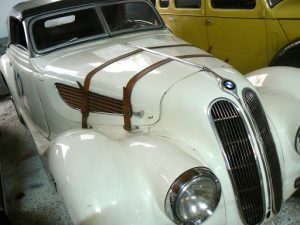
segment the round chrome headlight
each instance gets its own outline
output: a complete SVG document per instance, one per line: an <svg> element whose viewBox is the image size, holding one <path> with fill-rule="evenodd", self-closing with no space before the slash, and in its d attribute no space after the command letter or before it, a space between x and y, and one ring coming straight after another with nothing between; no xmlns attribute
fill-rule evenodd
<svg viewBox="0 0 300 225"><path fill-rule="evenodd" d="M209 170L205 168L194 168L187 171L178 177L172 185L167 195L165 205L167 215L177 224L200 224L212 214L216 208L219 202L221 193L221 188L220 183L216 176Z"/></svg>
<svg viewBox="0 0 300 225"><path fill-rule="evenodd" d="M297 130L295 141L295 146L296 150L300 155L300 128L299 126L298 132Z"/></svg>

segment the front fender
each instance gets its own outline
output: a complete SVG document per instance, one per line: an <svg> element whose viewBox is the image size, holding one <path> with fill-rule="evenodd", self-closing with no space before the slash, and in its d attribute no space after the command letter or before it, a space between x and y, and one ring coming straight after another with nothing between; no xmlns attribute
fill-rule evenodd
<svg viewBox="0 0 300 225"><path fill-rule="evenodd" d="M112 225L127 224L174 224L165 216L164 203L166 194L173 181L186 170L202 165L198 161L185 153L164 138L150 135L140 135L128 134L123 138L116 140L102 134L89 130L77 130L68 132L63 134L54 141L48 151L49 161L49 168L54 178L63 197L74 224L108 224Z"/></svg>
<svg viewBox="0 0 300 225"><path fill-rule="evenodd" d="M9 64L9 60L6 54L5 54L1 56L0 59L0 73L2 73L3 77L3 79L5 80L6 84L9 79L9 77L8 77L10 73L11 73Z"/></svg>
<svg viewBox="0 0 300 225"><path fill-rule="evenodd" d="M285 176L284 187L284 198L287 199L295 190L294 185L296 178L300 177L300 155L296 152L295 145L295 140L297 131L300 125L300 119L299 115L300 109L300 69L287 67L271 67L255 71L247 75L247 77L257 89L260 94L261 99L267 114L272 124L275 129L280 142L283 154Z"/></svg>
<svg viewBox="0 0 300 225"><path fill-rule="evenodd" d="M291 97L297 99L300 103L300 89L299 91L300 83L300 69L292 67L269 67L258 70L252 72L247 74L246 77L252 84L262 92L262 90L269 92L274 92Z"/></svg>
<svg viewBox="0 0 300 225"><path fill-rule="evenodd" d="M15 82L14 72L10 61L7 55L5 54L0 57L0 71L2 74L5 82L9 90L9 91L13 98L18 109L20 104L19 101L16 87Z"/></svg>

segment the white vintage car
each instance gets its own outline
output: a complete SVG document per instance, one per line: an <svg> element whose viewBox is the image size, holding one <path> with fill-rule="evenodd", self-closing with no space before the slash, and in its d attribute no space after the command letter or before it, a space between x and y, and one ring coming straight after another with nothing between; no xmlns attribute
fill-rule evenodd
<svg viewBox="0 0 300 225"><path fill-rule="evenodd" d="M179 224L183 225L216 224L260 224L272 218L280 210L282 203L300 187L300 148L299 144L300 106L300 70L286 67L268 68L248 74L248 78L257 88L228 64L177 38L168 31L151 3L145 0L122 1L110 0L100 0L54 1L45 2L31 1L18 4L13 8L8 21L10 40L6 54L1 57L0 69L7 83L20 118L25 121L34 138L40 155L47 155L49 168L74 224L87 225L164 225Z"/></svg>

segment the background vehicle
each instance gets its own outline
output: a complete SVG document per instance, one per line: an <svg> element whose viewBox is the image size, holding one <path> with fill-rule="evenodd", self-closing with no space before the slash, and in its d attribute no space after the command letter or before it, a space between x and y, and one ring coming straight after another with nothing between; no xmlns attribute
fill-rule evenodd
<svg viewBox="0 0 300 225"><path fill-rule="evenodd" d="M156 6L170 30L179 37L199 47L208 51L219 58L228 62L241 72L245 73L268 66L293 66L300 67L300 44L299 40L300 36L300 2L296 0L233 0L229 1L223 0L156 0Z"/></svg>
<svg viewBox="0 0 300 225"><path fill-rule="evenodd" d="M50 171L64 200L71 218L74 224L134 225L201 224L258 224L271 219L280 210L282 203L299 187L300 165L300 151L294 144L298 138L300 102L298 88L300 82L299 69L283 68L274 69L270 74L283 70L292 77L291 82L298 87L286 97L286 88L277 87L282 93L274 96L272 91L265 91L262 105L258 92L247 79L226 63L174 36L166 27L150 2L143 0L118 1L86 0L82 1L50 1L46 3L31 1L15 6L9 18L10 44L5 55L1 57L0 69L9 87L18 112L33 135L40 155L47 156ZM278 108L284 99L286 106L295 109L284 111Z"/></svg>

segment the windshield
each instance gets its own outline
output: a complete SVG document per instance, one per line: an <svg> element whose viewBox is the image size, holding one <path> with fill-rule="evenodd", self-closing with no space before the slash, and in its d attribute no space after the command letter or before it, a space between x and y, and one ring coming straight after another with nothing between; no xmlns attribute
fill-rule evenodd
<svg viewBox="0 0 300 225"><path fill-rule="evenodd" d="M117 34L132 32L151 29L157 29L163 27L163 23L151 5L146 2L139 1L117 2L118 1L107 4L100 5L95 5L69 10L64 9L63 12L51 13L37 17L30 22L30 31L33 48L38 53L42 53L73 44L101 37L108 37ZM104 16L101 16L101 11Z"/></svg>
<svg viewBox="0 0 300 225"><path fill-rule="evenodd" d="M102 6L101 8L104 16L109 28L112 33L119 33L130 32L139 30L154 29L164 26L150 5L144 2L126 2L124 3L119 3L110 5Z"/></svg>
<svg viewBox="0 0 300 225"><path fill-rule="evenodd" d="M100 20L97 12L95 8L87 8L74 11L63 13L56 15L47 16L35 21L32 26L32 34L34 41L36 49L40 52L44 49L51 49L65 46L78 41L100 36L105 35L105 31Z"/></svg>
<svg viewBox="0 0 300 225"><path fill-rule="evenodd" d="M280 2L284 0L268 0L268 2L271 8L272 7L273 7L279 3Z"/></svg>

